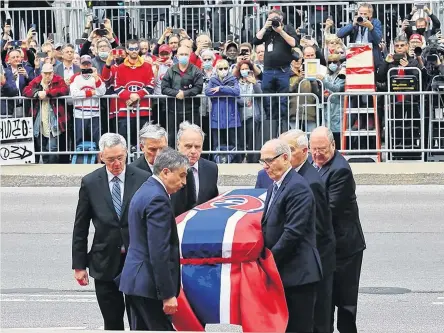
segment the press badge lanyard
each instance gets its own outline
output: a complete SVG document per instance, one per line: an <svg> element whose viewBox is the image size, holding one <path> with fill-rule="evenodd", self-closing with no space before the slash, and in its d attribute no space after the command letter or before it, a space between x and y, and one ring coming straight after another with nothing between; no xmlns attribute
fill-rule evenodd
<svg viewBox="0 0 444 333"><path fill-rule="evenodd" d="M272 36L271 39L271 41L268 45L267 50L268 52L272 52L273 50L273 45L275 37L276 36Z"/></svg>

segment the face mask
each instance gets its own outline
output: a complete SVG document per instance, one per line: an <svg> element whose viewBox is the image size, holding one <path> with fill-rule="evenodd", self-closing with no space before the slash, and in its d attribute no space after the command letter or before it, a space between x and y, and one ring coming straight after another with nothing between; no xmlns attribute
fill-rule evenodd
<svg viewBox="0 0 444 333"><path fill-rule="evenodd" d="M241 70L240 72L242 77L248 77L249 73L249 70Z"/></svg>
<svg viewBox="0 0 444 333"><path fill-rule="evenodd" d="M101 59L104 60L108 58L109 54L108 52L99 52L98 54Z"/></svg>
<svg viewBox="0 0 444 333"><path fill-rule="evenodd" d="M189 61L189 57L187 56L179 56L178 58L179 64L183 65L187 65Z"/></svg>
<svg viewBox="0 0 444 333"><path fill-rule="evenodd" d="M161 62L165 62L169 60L169 56L160 56L160 58Z"/></svg>
<svg viewBox="0 0 444 333"><path fill-rule="evenodd" d="M418 34L423 35L425 33L426 29L424 28L417 28L416 31Z"/></svg>
<svg viewBox="0 0 444 333"><path fill-rule="evenodd" d="M116 58L115 61L115 63L119 65L123 63L124 62L124 58Z"/></svg>
<svg viewBox="0 0 444 333"><path fill-rule="evenodd" d="M209 62L205 62L203 63L203 67L205 70L209 70L213 68L212 63L210 60Z"/></svg>
<svg viewBox="0 0 444 333"><path fill-rule="evenodd" d="M328 66L328 68L331 70L329 71L336 72L337 68L338 70L338 65L334 63L330 63Z"/></svg>
<svg viewBox="0 0 444 333"><path fill-rule="evenodd" d="M91 68L87 68L85 69L81 69L81 74L86 75L94 74L93 73L93 69Z"/></svg>
<svg viewBox="0 0 444 333"><path fill-rule="evenodd" d="M228 74L228 70L221 70L223 71L219 71L219 75L221 78L225 78Z"/></svg>

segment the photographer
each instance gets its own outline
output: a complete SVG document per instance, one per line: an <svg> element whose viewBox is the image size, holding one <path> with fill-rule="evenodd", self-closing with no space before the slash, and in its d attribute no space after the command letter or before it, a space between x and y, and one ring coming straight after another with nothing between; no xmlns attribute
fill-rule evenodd
<svg viewBox="0 0 444 333"><path fill-rule="evenodd" d="M444 45L440 43L436 37L432 37L428 39L427 47L423 51L421 59L424 59L424 63L421 68L423 77L424 90L429 91L431 90L431 86L434 76L444 76L444 67L443 63L444 55Z"/></svg>
<svg viewBox="0 0 444 333"><path fill-rule="evenodd" d="M349 36L350 38L349 42L352 43L373 44L373 50L374 64L375 68L379 67L383 61L382 55L379 48L379 44L381 43L382 35L382 27L381 23L377 18L373 18L373 8L371 4L363 3L358 7L358 15L354 17L353 23L349 24L338 31L336 35L340 38L345 38Z"/></svg>
<svg viewBox="0 0 444 333"><path fill-rule="evenodd" d="M252 47L250 43L242 43L239 48L240 50L239 55L237 58L237 62L230 67L230 71L234 76L239 77L240 73L239 66L239 64L245 62L245 61L251 64L252 66L253 73L256 78L260 78L262 71L260 67L253 63L251 59L252 51Z"/></svg>
<svg viewBox="0 0 444 333"><path fill-rule="evenodd" d="M419 35L424 36L425 40L426 40L433 35L435 35L440 28L440 23L439 19L435 16L426 5L423 10L427 14L430 19L432 23L432 27L428 31L428 25L427 18L421 17L416 20L414 24L417 30L413 31L410 21L415 13L417 12L417 8L418 7L414 6L411 13L406 18L403 22L400 30L405 32L407 38L409 39L414 33Z"/></svg>
<svg viewBox="0 0 444 333"><path fill-rule="evenodd" d="M259 45L265 43L264 68L262 82L262 88L264 93L289 93L289 83L291 70L290 65L293 59L292 54L292 48L296 46L298 39L296 32L293 26L283 24L284 13L279 10L271 10L264 27L258 32L253 40L253 45ZM271 100L265 97L264 101L265 115L266 119L287 121L288 105L288 97L281 97L280 101L275 98ZM286 130L284 127L280 130Z"/></svg>

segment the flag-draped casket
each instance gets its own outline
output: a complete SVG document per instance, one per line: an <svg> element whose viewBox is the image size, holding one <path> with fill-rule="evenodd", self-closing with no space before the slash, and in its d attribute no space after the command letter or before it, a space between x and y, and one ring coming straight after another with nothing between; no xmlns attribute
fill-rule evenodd
<svg viewBox="0 0 444 333"><path fill-rule="evenodd" d="M346 54L346 80L345 91L368 91L372 92L375 91L375 78L374 73L375 73L372 49L371 44L357 45L348 48Z"/></svg>
<svg viewBox="0 0 444 333"><path fill-rule="evenodd" d="M261 230L261 219L265 201L266 191L259 189L241 189L228 192L183 214L177 218L177 224L180 243L182 288L178 301L178 312L173 317L173 324L178 331L203 331L206 324L232 324L241 325L244 332L285 332L288 319L288 313L282 284L270 250L265 250Z"/></svg>

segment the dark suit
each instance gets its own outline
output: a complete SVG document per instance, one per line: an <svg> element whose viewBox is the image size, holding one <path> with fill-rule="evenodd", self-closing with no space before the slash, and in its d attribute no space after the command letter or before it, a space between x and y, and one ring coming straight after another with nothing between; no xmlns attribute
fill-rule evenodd
<svg viewBox="0 0 444 333"><path fill-rule="evenodd" d="M356 186L351 168L343 156L337 151L335 151L333 158L322 167L318 172L326 185L332 217L332 221L336 238L336 272L334 273L333 294L333 304L338 307L338 312L337 327L340 332L357 332L356 323L357 304L360 274L362 262L363 251L366 247L365 241L359 218L359 212L355 192ZM333 332L334 305L333 307L331 327L331 332Z"/></svg>
<svg viewBox="0 0 444 333"><path fill-rule="evenodd" d="M124 297L112 280L121 272L126 255L121 253L122 244L126 250L129 246L128 225L128 209L129 203L134 194L146 180L148 176L145 172L131 166L126 166L123 199L121 207L121 217L120 220L114 208L108 182L108 176L105 165L82 178L73 232L72 251L72 269L84 269L89 268L89 275L95 279L95 288L98 301L104 320L105 330L124 330L124 324L123 318L125 307ZM90 252L87 251L88 236L91 219L95 229L94 237Z"/></svg>
<svg viewBox="0 0 444 333"><path fill-rule="evenodd" d="M289 321L286 332L311 332L313 328L314 309L316 294L316 283L322 279L322 267L316 245L315 216L315 199L308 183L303 177L291 169L285 177L272 202L268 208L272 190L272 186L268 190L262 222L262 227L265 246L271 250L284 286L289 312Z"/></svg>
<svg viewBox="0 0 444 333"><path fill-rule="evenodd" d="M141 329L159 331L163 330L174 331L169 318L163 311L163 300L179 296L180 284L179 241L175 219L169 197L163 186L157 179L150 177L142 186L132 199L129 210L129 228L131 243L120 279L120 285L119 290L131 297L131 310L143 323L143 327L131 327L131 329Z"/></svg>
<svg viewBox="0 0 444 333"><path fill-rule="evenodd" d="M130 164L131 165L135 167L139 168L148 172L150 177L152 175L152 171L147 162L146 159L145 155L142 154L139 158Z"/></svg>
<svg viewBox="0 0 444 333"><path fill-rule="evenodd" d="M200 158L197 163L198 163L199 191L197 199L196 200L195 187L196 186L192 170L190 169L187 176L187 185L177 192L171 195L171 201L174 208L175 215L176 217L200 204L204 203L219 195L217 184L218 180L218 167L216 163Z"/></svg>
<svg viewBox="0 0 444 333"><path fill-rule="evenodd" d="M329 332L330 327L331 313L333 274L335 270L336 263L335 248L335 238L334 233L325 185L316 169L306 160L297 172L307 180L314 195L316 207L316 245L319 252L322 264L323 274L323 278L317 285L317 290L314 319L315 324L314 329L315 332ZM256 184L256 188L268 188L273 182L268 176L264 169L258 172Z"/></svg>
<svg viewBox="0 0 444 333"><path fill-rule="evenodd" d="M64 79L65 79L64 74L64 69L65 67L62 61L61 63L57 64L54 68L54 73L60 76ZM74 75L80 72L82 72L81 71L80 67L74 64L72 64L73 70Z"/></svg>

